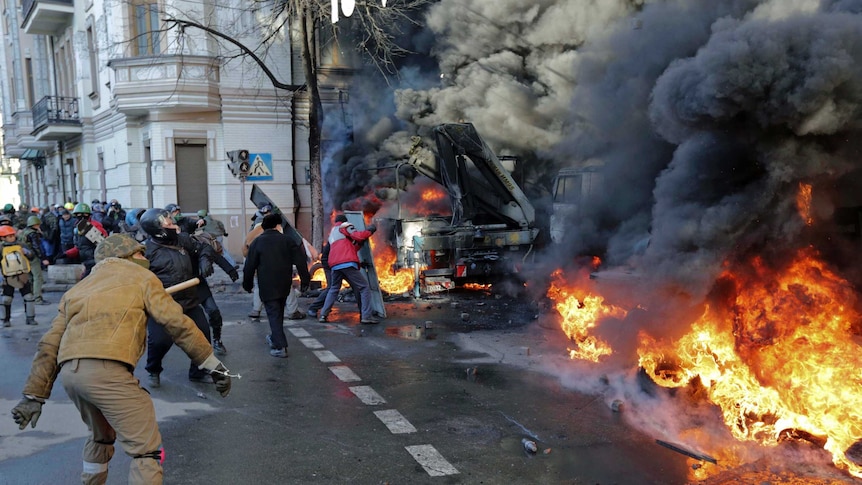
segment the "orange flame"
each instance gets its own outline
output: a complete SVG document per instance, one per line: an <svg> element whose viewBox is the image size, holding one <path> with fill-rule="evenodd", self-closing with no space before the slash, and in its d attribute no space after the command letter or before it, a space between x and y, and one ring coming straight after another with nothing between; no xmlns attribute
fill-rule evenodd
<svg viewBox="0 0 862 485"><path fill-rule="evenodd" d="M609 344L591 334L591 330L595 328L600 321L608 317L622 318L627 314L622 308L605 304L602 297L589 294L577 287L567 283L561 270L556 270L552 275L553 280L547 295L555 301L555 307L562 317L561 325L563 330L576 347L568 349L571 358L598 362L601 357L613 353Z"/></svg>
<svg viewBox="0 0 862 485"><path fill-rule="evenodd" d="M394 249L386 244L377 245L375 239L369 239L380 288L387 293L393 294L404 293L410 291L414 284L414 274L412 268L405 268L395 269L397 257Z"/></svg>
<svg viewBox="0 0 862 485"><path fill-rule="evenodd" d="M846 457L845 451L862 437L862 424L858 417L862 402L862 358L850 328L861 317L854 309L855 293L849 284L825 266L813 249L799 251L792 263L780 273L774 272L757 257L746 272L725 272L719 281L736 290L727 303L707 308L689 332L675 343L660 342L641 334L640 364L658 384L669 387L685 386L697 378L711 400L720 407L726 424L736 438L774 445L784 433L801 430L813 437L822 438L836 465L862 478L862 468Z"/></svg>
<svg viewBox="0 0 862 485"><path fill-rule="evenodd" d="M799 183L799 190L797 194L796 201L797 210L804 222L808 225L812 225L814 221L811 214L812 192L812 188L811 184Z"/></svg>

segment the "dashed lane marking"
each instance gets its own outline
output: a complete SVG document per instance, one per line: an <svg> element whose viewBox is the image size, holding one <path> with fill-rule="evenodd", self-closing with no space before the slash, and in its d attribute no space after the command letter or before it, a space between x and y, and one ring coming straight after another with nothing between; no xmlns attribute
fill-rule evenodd
<svg viewBox="0 0 862 485"><path fill-rule="evenodd" d="M311 337L311 335L306 329L302 328L290 328L288 329L295 337L300 338L304 338Z"/></svg>
<svg viewBox="0 0 862 485"><path fill-rule="evenodd" d="M341 362L341 360L330 351L326 350L314 350L313 352L321 362L326 363L332 363Z"/></svg>
<svg viewBox="0 0 862 485"><path fill-rule="evenodd" d="M317 339L313 338L300 338L299 340L306 348L313 349L320 349L324 348L323 344L318 341Z"/></svg>
<svg viewBox="0 0 862 485"><path fill-rule="evenodd" d="M401 413L394 409L386 410L375 411L374 414L382 421L393 434L399 434L414 433L418 431Z"/></svg>
<svg viewBox="0 0 862 485"><path fill-rule="evenodd" d="M430 476L442 476L458 474L458 470L453 466L431 445L416 445L404 447Z"/></svg>
<svg viewBox="0 0 862 485"><path fill-rule="evenodd" d="M363 380L352 371L349 367L345 366L333 366L329 367L330 371L343 382L355 382Z"/></svg>
<svg viewBox="0 0 862 485"><path fill-rule="evenodd" d="M430 476L442 476L459 474L458 470L452 465L431 445L412 445L405 448ZM374 413L393 434L404 434L417 432L415 427L395 409L376 411ZM386 403L385 399L369 386L355 386L348 389L367 405L373 405ZM347 366L329 366L330 371L342 382L355 382L363 380ZM324 347L320 342L313 338L307 338L300 332L294 332L294 329L290 329L294 336L297 336L304 346L310 349L323 349ZM328 350L312 350L318 359L325 363L340 362L340 359Z"/></svg>
<svg viewBox="0 0 862 485"><path fill-rule="evenodd" d="M365 405L374 405L387 403L385 402L387 401L369 386L355 386L348 389L361 400Z"/></svg>

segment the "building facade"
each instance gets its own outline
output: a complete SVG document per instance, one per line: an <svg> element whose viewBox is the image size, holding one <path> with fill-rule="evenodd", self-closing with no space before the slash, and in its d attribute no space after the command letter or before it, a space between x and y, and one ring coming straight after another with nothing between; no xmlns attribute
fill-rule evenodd
<svg viewBox="0 0 862 485"><path fill-rule="evenodd" d="M3 0L3 47L0 52L4 160L20 160L20 201L42 206L69 201L119 200L125 209L158 207L177 202L186 213L206 208L228 227L227 248L238 255L249 220L255 209L247 199L255 182L305 234L310 228L310 192L308 181L307 97L303 91L276 89L260 65L232 44L200 28L170 23L169 18L192 20L254 48L268 36L250 2L238 0L226 2L169 0ZM281 84L302 85L300 54L286 32L278 32L266 51L257 55ZM242 185L227 168L227 150L247 149L258 162L255 180ZM328 84L321 85L324 101L340 98L344 83Z"/></svg>

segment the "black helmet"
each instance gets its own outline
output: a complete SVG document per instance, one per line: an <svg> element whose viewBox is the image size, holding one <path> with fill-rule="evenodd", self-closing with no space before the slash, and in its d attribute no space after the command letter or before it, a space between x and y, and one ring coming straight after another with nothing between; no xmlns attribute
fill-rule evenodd
<svg viewBox="0 0 862 485"><path fill-rule="evenodd" d="M173 203L166 205L165 210L169 212L169 213L175 211L180 210L180 206L176 204Z"/></svg>
<svg viewBox="0 0 862 485"><path fill-rule="evenodd" d="M272 205L268 203L264 203L260 204L259 209L260 213L265 215L271 212L273 209Z"/></svg>
<svg viewBox="0 0 862 485"><path fill-rule="evenodd" d="M158 208L152 208L146 210L139 218L141 228L150 236L158 241L168 241L173 240L176 236L176 229L165 229L165 222L174 222L167 210Z"/></svg>

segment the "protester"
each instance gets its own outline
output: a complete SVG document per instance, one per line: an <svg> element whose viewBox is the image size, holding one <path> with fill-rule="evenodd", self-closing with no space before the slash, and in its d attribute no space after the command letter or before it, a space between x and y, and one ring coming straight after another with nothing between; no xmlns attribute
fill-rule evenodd
<svg viewBox="0 0 862 485"><path fill-rule="evenodd" d="M111 227L116 228L116 232L122 231L124 223L126 219L126 212L120 203L117 199L112 199L107 207L107 211L106 218L111 220Z"/></svg>
<svg viewBox="0 0 862 485"><path fill-rule="evenodd" d="M145 321L154 320L183 349L202 371L209 372L218 392L225 398L230 392L231 380L225 367L213 354L211 347L191 321L165 291L160 281L148 269L143 246L126 235L114 234L98 245L95 255L97 263L91 275L64 293L51 327L39 341L29 376L23 390L24 397L12 410L13 418L22 431L29 423L34 429L41 415L42 406L51 394L54 382L60 375L64 389L90 431L83 452L82 483L106 483L109 464L114 452L114 442L118 439L126 454L132 458L127 483L152 485L163 483L162 462L165 456L152 400L132 372L145 351Z"/></svg>
<svg viewBox="0 0 862 485"><path fill-rule="evenodd" d="M243 271L243 288L250 293L254 286L254 278L256 274L261 299L265 308L270 327L271 334L267 336L267 343L271 346L270 355L282 358L287 357L287 342L283 327L283 322L287 297L293 292L292 279L284 276L292 275L294 266L300 275L301 291L306 291L310 283L310 276L308 272L304 247L297 248L295 241L282 233L282 219L280 214L269 214L263 218L261 225L263 232L251 242Z"/></svg>
<svg viewBox="0 0 862 485"><path fill-rule="evenodd" d="M283 227L285 222L282 217L282 232L294 242L294 249L297 253L295 256L297 260L302 259L304 254L307 262L310 256L306 249L311 245L306 246L304 238L291 226ZM285 311L288 319L293 320L298 320L306 318L306 314L299 310L299 298L300 292L293 288L287 298ZM260 313L263 308L263 302L259 295L260 287L256 286L253 291L252 309L248 316L255 320L260 319ZM248 252L251 242L263 232L262 226L258 222L246 236L245 242L243 248L243 256L247 257ZM276 212L275 215L281 218L281 214ZM292 279L293 273L288 275ZM307 273L307 264L305 270Z"/></svg>
<svg viewBox="0 0 862 485"><path fill-rule="evenodd" d="M26 325L37 325L35 318L35 299L32 292L32 285L29 277L30 269L29 261L31 254L27 248L21 246L17 241L17 234L15 228L9 225L1 225L0 230L0 236L2 252L2 260L0 260L0 270L2 270L3 282L2 289L4 310L3 327L11 327L11 306L14 296L14 289L18 289L24 301L26 320Z"/></svg>
<svg viewBox="0 0 862 485"><path fill-rule="evenodd" d="M331 268L331 275L332 283L329 288L325 302L320 311L319 322L328 322L328 316L338 295L337 289L341 288L342 281L346 279L355 293L360 295L361 303L361 311L360 322L364 324L372 324L382 321L373 315L371 305L371 294L369 284L359 268L359 262L358 251L361 246L376 230L376 226L371 223L365 231L357 231L350 222L344 222L331 229L328 240L330 247L328 262Z"/></svg>
<svg viewBox="0 0 862 485"><path fill-rule="evenodd" d="M196 286L201 305L206 313L211 330L213 348L217 355L223 355L228 352L222 340L223 317L213 295L206 278L202 277L200 283ZM213 250L215 263L225 271L234 283L239 277L236 268L228 262L217 248L218 244L210 234L203 231L190 218L182 228L182 232L190 234L196 241L211 246Z"/></svg>
<svg viewBox="0 0 862 485"><path fill-rule="evenodd" d="M145 242L146 250L145 256L150 262L150 269L166 287L172 286L197 277L203 279L213 273L213 253L211 248L192 240L188 234L180 234L179 229L169 212L163 209L154 208L146 210L140 217L141 228L150 236ZM173 345L173 340L167 331L153 319L147 322L148 341L146 370L149 374L148 381L149 386L155 388L161 385L160 375L163 369L162 362L164 357ZM192 287L172 294L174 300L181 305L184 313L193 320L208 342L211 341L210 327L200 301L196 288ZM201 382L206 375L192 362L188 375L190 381Z"/></svg>
<svg viewBox="0 0 862 485"><path fill-rule="evenodd" d="M60 216L58 223L59 231L60 249L59 253L64 253L74 247L75 229L76 220L72 218L70 211L64 208L59 211Z"/></svg>
<svg viewBox="0 0 862 485"><path fill-rule="evenodd" d="M316 298L308 308L307 315L313 318L319 318L317 313L323 306L327 297L327 293L332 287L331 268L328 260L329 258L330 246L328 241L324 241L322 249L320 253L320 262L324 272L326 287L321 290ZM347 221L347 217L343 214L338 214L333 221L336 226ZM355 293L358 309L361 314L362 302L361 293ZM336 291L340 291L340 286Z"/></svg>
<svg viewBox="0 0 862 485"><path fill-rule="evenodd" d="M43 248L43 238L41 230L41 221L37 216L31 215L27 222L27 227L20 233L20 239L25 247L31 252L30 263L30 272L32 283L32 291L36 305L48 304L49 302L43 299L42 288L44 283L43 266L47 269L49 263L48 258L45 254Z"/></svg>
<svg viewBox="0 0 862 485"><path fill-rule="evenodd" d="M84 271L83 276L87 276L92 268L95 264L94 256L97 240L108 236L107 232L101 224L91 218L91 209L86 203L79 203L74 207L73 212L76 221L75 226L75 237L74 242L76 251L67 252L67 256L76 257L79 262L84 265ZM92 229L97 231L91 234Z"/></svg>
<svg viewBox="0 0 862 485"><path fill-rule="evenodd" d="M206 210L199 210L197 214L200 219L204 221L203 230L213 236L222 248L224 247L224 237L228 237L224 224L219 220L215 218ZM236 267L237 263L226 249L223 249L222 255L232 266Z"/></svg>
<svg viewBox="0 0 862 485"><path fill-rule="evenodd" d="M42 241L43 253L52 265L58 251L59 243L59 231L58 214L48 207L42 209L41 220L42 222L40 228L43 236Z"/></svg>

